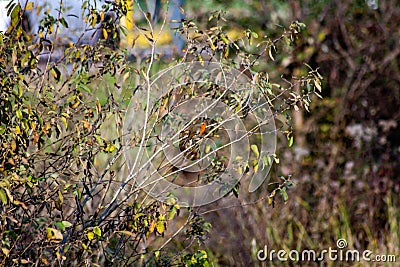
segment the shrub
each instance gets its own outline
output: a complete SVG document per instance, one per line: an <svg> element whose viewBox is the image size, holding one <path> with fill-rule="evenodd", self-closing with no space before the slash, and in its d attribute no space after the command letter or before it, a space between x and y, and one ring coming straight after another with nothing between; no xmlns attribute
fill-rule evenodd
<svg viewBox="0 0 400 267"><path fill-rule="evenodd" d="M49 15L41 21L39 32L33 36L24 31L21 22L25 9L33 7L30 5L9 4L11 24L5 33L0 33L1 110L0 115L1 146L0 173L2 264L8 266L28 263L38 265L75 265L82 264L120 265L141 264L162 265L207 266L207 254L200 247L211 226L190 207L185 208L174 196L159 202L140 189L136 176L132 176L126 151L133 143L122 134L127 133L133 135L138 149L147 150L147 139L152 137L150 122L165 118L186 99L194 98L197 93L190 93L190 83L182 87L181 98L173 103L174 94L167 88L167 94L153 102L138 98L142 108L147 112L146 127L124 131L123 120L130 122L138 118L128 117L131 97L137 97L142 92L155 93L150 80L156 69L185 62L190 66L212 62L227 66L248 78L258 96L271 106L273 118L281 120L278 129L287 139L290 147L293 143L290 110L308 109L311 98L321 90L321 75L310 67L303 77L288 77L276 82L269 81L268 73L257 71L257 63L266 60L282 59L278 51L292 48L305 25L299 22L293 23L274 40L247 29L238 40L232 40L222 29L224 18L221 12L212 13L208 27L202 29L192 20L185 20L180 31L186 38L187 46L185 54L174 60L159 57L155 51L157 44L155 29L139 5L134 6L143 17L144 25L136 28L149 42L148 56L136 55L135 62L129 62L128 49L115 47L118 34L126 31L123 26L104 23L105 14L115 14L117 23L133 7L129 1L117 1L104 4L101 8L85 0L83 7L86 11L86 28L104 26L102 32L105 39L95 45L74 43L66 45L56 38L58 28L68 28L64 18L69 13L60 8L57 18ZM237 110L242 121L252 121L247 116L254 111L247 102L248 94L221 94L216 87L208 84L203 93L209 97L222 100L230 110ZM279 160L274 153L263 159L260 141L254 136L247 151L252 153L250 159L237 169L240 175L250 175ZM227 154L213 161L209 178L202 183L209 184L223 172ZM185 234L185 250L171 254L166 248L177 234ZM273 204L278 191L287 200L286 187L291 184L285 179L283 184L274 184L269 198ZM238 180L222 194L237 194ZM216 118L206 123L222 125ZM59 58L54 57L58 50L63 52ZM164 114L165 103L172 103ZM200 128L200 136L207 133L205 129ZM174 225L181 223L182 227L174 230ZM109 33L115 39L110 42ZM298 85L304 89L297 92ZM207 127L200 123L199 127Z"/></svg>

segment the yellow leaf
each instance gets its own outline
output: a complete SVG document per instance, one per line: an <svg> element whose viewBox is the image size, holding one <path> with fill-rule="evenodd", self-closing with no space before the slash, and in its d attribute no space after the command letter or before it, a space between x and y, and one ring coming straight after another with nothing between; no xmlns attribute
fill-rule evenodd
<svg viewBox="0 0 400 267"><path fill-rule="evenodd" d="M93 239L94 239L94 232L91 231L87 233L87 237L89 241Z"/></svg>
<svg viewBox="0 0 400 267"><path fill-rule="evenodd" d="M253 144L252 146L251 144L251 149L257 158L259 157L259 151L257 145Z"/></svg>
<svg viewBox="0 0 400 267"><path fill-rule="evenodd" d="M3 189L6 193L7 196L10 201L10 202L14 202L14 199L9 190L10 189L4 188Z"/></svg>
<svg viewBox="0 0 400 267"><path fill-rule="evenodd" d="M129 78L130 72L126 72L123 76L123 82L124 82Z"/></svg>
<svg viewBox="0 0 400 267"><path fill-rule="evenodd" d="M8 161L9 164L14 165L15 165L15 162L13 158L9 158Z"/></svg>
<svg viewBox="0 0 400 267"><path fill-rule="evenodd" d="M257 173L259 165L258 164L258 160L254 160L253 163L254 173Z"/></svg>
<svg viewBox="0 0 400 267"><path fill-rule="evenodd" d="M0 188L0 198L4 205L6 205L8 203L8 199L5 191L3 190L5 189Z"/></svg>
<svg viewBox="0 0 400 267"><path fill-rule="evenodd" d="M289 140L288 141L288 145L290 148L293 144L293 136L290 136Z"/></svg>
<svg viewBox="0 0 400 267"><path fill-rule="evenodd" d="M49 134L49 130L51 129L51 126L49 122L45 122L47 123L42 127L42 131L46 134Z"/></svg>
<svg viewBox="0 0 400 267"><path fill-rule="evenodd" d="M16 115L18 119L22 119L23 117L21 110L16 110Z"/></svg>
<svg viewBox="0 0 400 267"><path fill-rule="evenodd" d="M269 52L269 57L270 57L272 61L276 61L275 60L272 54L272 47L270 47Z"/></svg>
<svg viewBox="0 0 400 267"><path fill-rule="evenodd" d="M108 38L108 34L106 29L103 29L103 33L104 39L107 39Z"/></svg>
<svg viewBox="0 0 400 267"><path fill-rule="evenodd" d="M149 229L149 233L153 233L155 229L157 224L156 221L152 221L150 224Z"/></svg>
<svg viewBox="0 0 400 267"><path fill-rule="evenodd" d="M50 71L50 72L54 78L58 81L60 81L61 75L61 73L59 69L55 67L53 67Z"/></svg>
<svg viewBox="0 0 400 267"><path fill-rule="evenodd" d="M321 92L322 90L321 86L321 82L318 80L314 80L314 84L317 89Z"/></svg>
<svg viewBox="0 0 400 267"><path fill-rule="evenodd" d="M21 130L19 126L16 126L15 129L16 134L21 134Z"/></svg>
<svg viewBox="0 0 400 267"><path fill-rule="evenodd" d="M32 2L28 2L26 5L26 9L25 7L26 11L31 11L33 9L34 3Z"/></svg>
<svg viewBox="0 0 400 267"><path fill-rule="evenodd" d="M65 117L61 116L63 117L60 117L60 119L67 130L68 126L68 125Z"/></svg>
<svg viewBox="0 0 400 267"><path fill-rule="evenodd" d="M8 256L10 251L9 250L9 249L2 247L2 251L4 255L5 253L6 258Z"/></svg>
<svg viewBox="0 0 400 267"><path fill-rule="evenodd" d="M115 146L112 144L108 144L106 150L106 152L111 153L115 150Z"/></svg>

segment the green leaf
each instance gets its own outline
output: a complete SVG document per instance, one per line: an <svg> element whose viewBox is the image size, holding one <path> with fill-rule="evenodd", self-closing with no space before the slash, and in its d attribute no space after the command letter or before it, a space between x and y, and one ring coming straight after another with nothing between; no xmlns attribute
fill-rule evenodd
<svg viewBox="0 0 400 267"><path fill-rule="evenodd" d="M21 120L23 118L21 110L16 110L16 114L17 118Z"/></svg>
<svg viewBox="0 0 400 267"><path fill-rule="evenodd" d="M156 228L158 233L160 234L164 234L163 233L165 229L165 225L164 221L159 221L157 224Z"/></svg>
<svg viewBox="0 0 400 267"><path fill-rule="evenodd" d="M251 149L257 158L259 157L259 151L257 145L253 144L252 146L251 144Z"/></svg>
<svg viewBox="0 0 400 267"><path fill-rule="evenodd" d="M288 195L286 191L286 189L284 186L281 190L280 188L280 194L281 194L284 201L285 202L289 201L288 200Z"/></svg>
<svg viewBox="0 0 400 267"><path fill-rule="evenodd" d="M133 219L135 221L139 218L145 215L144 213L138 213L137 215L136 213Z"/></svg>
<svg viewBox="0 0 400 267"><path fill-rule="evenodd" d="M102 233L101 229L97 226L95 227L94 227L93 231L97 236L101 237Z"/></svg>
<svg viewBox="0 0 400 267"><path fill-rule="evenodd" d="M131 231L122 230L121 231L117 231L115 232L120 233L133 237L135 237L134 233L130 232Z"/></svg>
<svg viewBox="0 0 400 267"><path fill-rule="evenodd" d="M270 165L271 165L271 160L269 156L263 155L262 159L263 165L264 167Z"/></svg>
<svg viewBox="0 0 400 267"><path fill-rule="evenodd" d="M115 146L111 143L108 143L104 149L102 150L107 153L111 153L115 150Z"/></svg>
<svg viewBox="0 0 400 267"><path fill-rule="evenodd" d="M258 160L254 160L253 163L254 174L255 173L259 172L258 171L258 169L259 165Z"/></svg>

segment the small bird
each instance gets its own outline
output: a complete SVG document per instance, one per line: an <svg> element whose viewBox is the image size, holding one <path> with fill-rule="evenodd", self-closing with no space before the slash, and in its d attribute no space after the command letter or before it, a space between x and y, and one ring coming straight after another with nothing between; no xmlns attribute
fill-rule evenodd
<svg viewBox="0 0 400 267"><path fill-rule="evenodd" d="M206 121L199 122L203 119L198 119L193 122L191 126L188 127L185 131L181 132L180 137L181 141L179 145L181 151L185 151L184 153L185 157L192 160L197 159L199 158L200 154L200 153L199 149L201 140L206 133L207 125Z"/></svg>

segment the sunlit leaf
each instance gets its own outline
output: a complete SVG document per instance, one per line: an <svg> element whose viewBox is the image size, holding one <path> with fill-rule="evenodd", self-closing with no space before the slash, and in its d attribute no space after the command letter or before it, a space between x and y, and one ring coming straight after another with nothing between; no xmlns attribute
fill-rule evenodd
<svg viewBox="0 0 400 267"><path fill-rule="evenodd" d="M0 198L4 205L5 205L9 202L8 201L7 195L4 189L0 188Z"/></svg>
<svg viewBox="0 0 400 267"><path fill-rule="evenodd" d="M157 228L157 232L160 234L163 234L165 229L165 222L161 221L159 223L158 221L156 228Z"/></svg>
<svg viewBox="0 0 400 267"><path fill-rule="evenodd" d="M91 231L87 233L87 237L89 241L94 239L95 234L93 234L95 233Z"/></svg>
<svg viewBox="0 0 400 267"><path fill-rule="evenodd" d="M93 228L93 232L98 236L101 237L102 233L101 229L97 226Z"/></svg>
<svg viewBox="0 0 400 267"><path fill-rule="evenodd" d="M56 81L60 81L61 75L61 73L59 69L55 67L53 67L50 71L52 75L56 80Z"/></svg>

